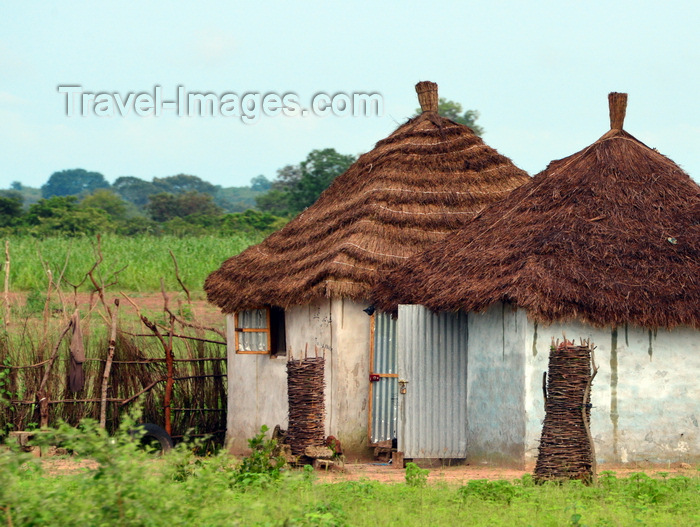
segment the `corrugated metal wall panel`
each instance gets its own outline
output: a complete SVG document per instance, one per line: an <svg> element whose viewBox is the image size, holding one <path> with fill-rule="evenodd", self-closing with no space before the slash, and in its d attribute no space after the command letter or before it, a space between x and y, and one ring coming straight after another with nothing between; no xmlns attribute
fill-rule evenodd
<svg viewBox="0 0 700 527"><path fill-rule="evenodd" d="M372 398L371 439L372 443L396 438L396 431L398 386L396 377L382 377L379 381L372 383ZM371 365L373 374L397 374L396 335L396 320L386 313L376 312L375 317L374 344L374 364Z"/></svg>
<svg viewBox="0 0 700 527"><path fill-rule="evenodd" d="M398 448L406 458L465 458L467 451L467 361L468 339L467 315L463 313L433 313L421 306L400 305L397 325L398 365L399 381L407 380L406 394L399 394Z"/></svg>

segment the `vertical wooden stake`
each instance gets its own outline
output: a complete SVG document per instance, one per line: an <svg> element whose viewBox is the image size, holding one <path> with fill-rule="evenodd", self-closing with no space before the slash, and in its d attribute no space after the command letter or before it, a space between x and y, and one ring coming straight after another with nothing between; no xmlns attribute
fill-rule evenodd
<svg viewBox="0 0 700 527"><path fill-rule="evenodd" d="M71 328L73 326L69 323L65 328L59 338L55 346L51 356L46 366L41 382L37 391L37 397L40 408L40 427L44 427L48 426L48 395L45 390L47 385L51 369L57 357L60 345L63 339Z"/></svg>
<svg viewBox="0 0 700 527"><path fill-rule="evenodd" d="M592 383L598 372L598 368L595 362L594 350L596 346L590 347L590 338L584 345L589 348L591 353L591 357L592 371L585 388L582 404L582 416L583 424L591 451L591 461L592 465L591 469L592 473L592 482L595 483L597 478L597 465L595 445L590 428L588 417L590 414L590 410L586 405L588 402Z"/></svg>
<svg viewBox="0 0 700 527"><path fill-rule="evenodd" d="M173 369L172 338L173 338L175 317L171 313L170 318L169 340L167 343L159 330L157 325L149 320L145 315L139 314L140 318L144 325L149 328L158 339L163 347L165 354L167 370L166 385L164 400L165 416L164 428L171 435L171 412L170 408L173 384L174 384ZM134 305L135 305L125 294L124 296ZM167 296L164 295L167 303Z"/></svg>
<svg viewBox="0 0 700 527"><path fill-rule="evenodd" d="M105 368L103 375L101 391L100 421L99 423L101 428L106 428L106 418L107 394L110 374L115 351L116 343L117 317L117 313L119 305L119 299L114 300L115 307L111 316L111 324L109 344Z"/></svg>
<svg viewBox="0 0 700 527"><path fill-rule="evenodd" d="M164 398L165 416L165 429L168 434L172 435L171 412L171 403L174 381L174 363L173 350L172 352L175 317L171 314L170 319L170 326L167 346L165 348L167 375Z"/></svg>

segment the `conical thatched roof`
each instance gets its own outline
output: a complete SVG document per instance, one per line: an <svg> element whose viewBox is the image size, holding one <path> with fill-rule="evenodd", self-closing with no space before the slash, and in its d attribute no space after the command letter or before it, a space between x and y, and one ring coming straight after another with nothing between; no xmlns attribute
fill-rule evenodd
<svg viewBox="0 0 700 527"><path fill-rule="evenodd" d="M304 304L322 297L368 298L380 270L395 268L448 233L463 225L485 206L528 180L526 173L513 165L511 161L486 144L467 127L437 115L437 85L424 81L416 86L424 112L400 127L371 151L363 155L323 193L317 201L283 228L262 242L229 259L207 278L204 286L209 300L227 313L254 306L265 305L287 306Z"/></svg>
<svg viewBox="0 0 700 527"><path fill-rule="evenodd" d="M571 156L551 163L546 169L498 203L486 208L469 224L388 276L373 292L378 306L386 310L395 310L398 303L422 304L433 310L480 311L501 300L525 308L533 320L547 322L577 319L599 326L628 323L651 328L684 325L700 328L700 187L672 161L622 130L627 94L610 95L612 129L593 144Z"/></svg>

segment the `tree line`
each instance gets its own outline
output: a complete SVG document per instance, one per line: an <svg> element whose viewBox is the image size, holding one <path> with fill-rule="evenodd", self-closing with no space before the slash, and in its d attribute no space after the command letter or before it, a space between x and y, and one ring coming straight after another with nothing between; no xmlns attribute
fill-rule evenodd
<svg viewBox="0 0 700 527"><path fill-rule="evenodd" d="M330 148L310 152L305 160L296 165L288 165L278 170L274 181L262 175L252 178L249 186L222 188L193 175L181 174L165 177L155 177L150 181L130 176L119 177L111 185L101 173L75 169L54 172L39 190L13 182L9 189L0 190L0 233L5 235L64 236L90 235L109 232L125 235L150 234L198 235L203 234L224 234L236 232L271 232L281 227L293 216L314 202L325 188L355 160L355 156L341 154Z"/></svg>
<svg viewBox="0 0 700 527"><path fill-rule="evenodd" d="M110 184L101 173L78 168L54 172L39 189L28 187L17 181L13 182L9 189L0 190L0 234L47 236L56 235L69 236L114 233L126 235L149 234L197 235L202 234L226 234L230 232L271 232L283 226L288 220L314 203L325 189L356 160L356 156L338 153L334 148L312 150L302 162L278 169L272 181L263 175L253 176L249 186L224 188L206 181L195 175L181 174L164 177L154 177L149 181L131 176L121 176ZM440 97L437 111L443 116L470 127L479 136L485 131L475 123L480 114L474 110L464 111L461 104Z"/></svg>

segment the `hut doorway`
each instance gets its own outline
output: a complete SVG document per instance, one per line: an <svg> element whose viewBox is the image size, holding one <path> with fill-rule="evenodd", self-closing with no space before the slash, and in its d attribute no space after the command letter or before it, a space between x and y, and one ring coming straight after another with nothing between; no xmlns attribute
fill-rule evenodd
<svg viewBox="0 0 700 527"><path fill-rule="evenodd" d="M396 440L396 431L398 407L398 382L396 334L397 320L386 313L376 311L371 315L370 328L370 355L369 412L368 432L370 445L377 445Z"/></svg>
<svg viewBox="0 0 700 527"><path fill-rule="evenodd" d="M397 436L398 450L403 453L405 458L467 458L467 355L468 345L467 316L464 312L450 313L434 313L418 305L400 305L398 309L397 339L398 397Z"/></svg>

